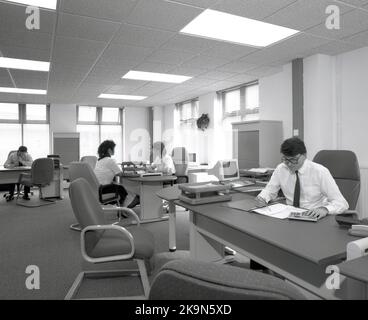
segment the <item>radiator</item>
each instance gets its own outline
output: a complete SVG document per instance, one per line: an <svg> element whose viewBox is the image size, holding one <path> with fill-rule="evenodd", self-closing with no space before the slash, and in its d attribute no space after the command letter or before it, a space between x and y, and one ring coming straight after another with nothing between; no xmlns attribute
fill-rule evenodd
<svg viewBox="0 0 368 320"><path fill-rule="evenodd" d="M368 167L362 167L360 168L361 178L361 184L360 195L358 201L357 209L361 218L368 218Z"/></svg>

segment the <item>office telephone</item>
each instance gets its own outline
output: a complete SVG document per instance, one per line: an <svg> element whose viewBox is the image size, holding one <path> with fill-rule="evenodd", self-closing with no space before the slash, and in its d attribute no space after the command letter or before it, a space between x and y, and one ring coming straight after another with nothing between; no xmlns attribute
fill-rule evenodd
<svg viewBox="0 0 368 320"><path fill-rule="evenodd" d="M355 236L364 237L368 237L368 225L352 225L351 229L349 229L349 234Z"/></svg>

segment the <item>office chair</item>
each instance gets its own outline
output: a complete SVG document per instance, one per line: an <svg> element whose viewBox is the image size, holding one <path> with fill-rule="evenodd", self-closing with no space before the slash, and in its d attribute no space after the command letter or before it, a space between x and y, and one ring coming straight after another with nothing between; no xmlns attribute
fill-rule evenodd
<svg viewBox="0 0 368 320"><path fill-rule="evenodd" d="M355 210L359 196L360 190L360 173L358 160L354 152L345 150L321 150L314 157L313 161L322 165L329 169L331 174L335 180L342 194L348 203L350 210Z"/></svg>
<svg viewBox="0 0 368 320"><path fill-rule="evenodd" d="M70 183L69 194L74 214L78 222L82 229L81 236L81 252L84 260L91 263L105 263L117 261L135 261L139 269L127 270L97 271L89 271L81 272L77 277L65 298L67 300L74 298L84 278L106 278L131 275L139 275L143 286L144 295L135 297L126 297L127 299L140 298L147 298L149 291L149 284L147 274L146 263L152 258L154 251L154 238L151 232L145 229L140 227L140 221L137 215L131 209L125 208L120 208L130 215L137 221L137 226L130 226L125 228L121 226L113 225L107 223L104 217L103 211L96 195L90 184L83 178L79 178Z"/></svg>
<svg viewBox="0 0 368 320"><path fill-rule="evenodd" d="M85 162L89 164L91 166L92 170L94 170L98 159L97 158L96 156L84 156L81 158L81 162Z"/></svg>
<svg viewBox="0 0 368 320"><path fill-rule="evenodd" d="M185 147L177 147L173 149L172 154L172 158L174 163L175 169L175 174L177 177L176 183L178 184L183 183L187 183L189 182L188 171L189 155Z"/></svg>
<svg viewBox="0 0 368 320"><path fill-rule="evenodd" d="M55 201L43 199L42 188L49 184L53 181L54 175L54 163L52 159L48 158L40 158L33 161L30 173L22 173L20 174L18 183L21 185L30 187L37 186L39 189L39 199L38 203L17 202L21 193L17 194L16 204L27 207L38 207L55 203Z"/></svg>
<svg viewBox="0 0 368 320"><path fill-rule="evenodd" d="M69 178L70 182L71 182L79 178L84 178L90 185L94 191L97 197L102 205L112 204L119 205L119 197L117 193L104 193L104 185L100 185L97 179L95 174L90 165L86 162L71 162L69 168ZM73 224L69 227L73 230L78 231L82 231L77 224ZM121 217L119 213L119 222Z"/></svg>
<svg viewBox="0 0 368 320"><path fill-rule="evenodd" d="M153 300L262 300L303 300L307 298L295 287L276 277L258 272L226 265L220 265L215 263L198 261L189 259L169 261L162 267L155 277L152 283L149 298Z"/></svg>

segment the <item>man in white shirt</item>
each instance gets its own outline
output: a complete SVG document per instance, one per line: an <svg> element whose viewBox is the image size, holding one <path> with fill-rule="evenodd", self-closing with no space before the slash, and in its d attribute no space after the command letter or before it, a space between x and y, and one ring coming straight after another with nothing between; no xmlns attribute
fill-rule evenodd
<svg viewBox="0 0 368 320"><path fill-rule="evenodd" d="M264 206L270 201L276 198L279 191L281 189L286 198L287 204L303 208L309 209L308 215L321 218L329 214L338 214L347 210L349 206L347 202L341 193L335 181L327 168L311 161L306 158L306 148L304 142L298 138L294 137L286 140L281 144L282 163L277 166L269 182L263 191L256 198L259 206Z"/></svg>
<svg viewBox="0 0 368 320"><path fill-rule="evenodd" d="M33 160L29 153L28 152L27 147L23 146L20 146L17 151L11 152L8 157L4 165L5 168L12 168L17 167L26 166L28 167L32 165ZM6 201L10 201L14 199L15 184L10 184L8 185L9 193L6 197ZM27 200L31 200L30 199L28 195L30 192L30 187L26 186L24 186L24 194L23 199ZM18 192L19 190L19 184L17 184L18 186Z"/></svg>

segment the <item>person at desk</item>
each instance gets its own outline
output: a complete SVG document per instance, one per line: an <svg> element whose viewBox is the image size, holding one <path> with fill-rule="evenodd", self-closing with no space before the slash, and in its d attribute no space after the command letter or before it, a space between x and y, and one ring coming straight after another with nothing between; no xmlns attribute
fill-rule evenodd
<svg viewBox="0 0 368 320"><path fill-rule="evenodd" d="M119 197L119 202L122 207L128 194L126 190L122 185L114 184L113 181L116 176L121 176L123 173L117 164L115 160L110 157L114 154L116 144L111 140L105 140L100 144L98 148L98 152L99 158L96 164L94 171L98 181L102 186L104 184L103 193L117 193Z"/></svg>
<svg viewBox="0 0 368 320"><path fill-rule="evenodd" d="M281 189L286 199L287 204L302 208L309 209L307 214L314 217L321 218L329 214L338 214L347 210L349 206L347 202L341 193L336 183L328 169L321 165L313 162L306 158L306 148L304 142L297 137L293 137L284 141L281 146L282 159L282 163L278 165L265 189L256 198L259 206L264 206L270 201L276 198L279 191Z"/></svg>
<svg viewBox="0 0 368 320"><path fill-rule="evenodd" d="M20 146L17 151L11 152L8 157L4 165L5 168L10 168L26 166L28 167L32 165L33 160L29 153L28 152L27 147L23 146ZM8 186L9 190L9 194L6 197L6 201L10 201L14 199L14 195L15 185L17 184L9 184ZM28 200L30 200L29 195L30 191L30 187L24 186L24 194L23 199Z"/></svg>
<svg viewBox="0 0 368 320"><path fill-rule="evenodd" d="M175 166L173 160L170 155L167 154L166 148L164 143L159 141L160 142L155 142L153 145L153 157L154 161L151 165L151 169L157 171L164 173L162 174L170 175L175 174Z"/></svg>
<svg viewBox="0 0 368 320"><path fill-rule="evenodd" d="M166 175L171 175L175 173L175 168L173 160L170 155L167 154L165 144L159 141L154 143L152 148L152 152L154 161L151 165L147 167L147 172L161 172ZM127 187L130 194L134 194L134 198L127 208L133 208L139 204L140 204L139 188L131 186Z"/></svg>

